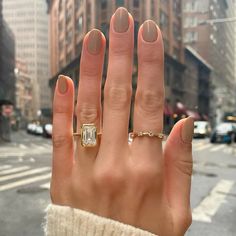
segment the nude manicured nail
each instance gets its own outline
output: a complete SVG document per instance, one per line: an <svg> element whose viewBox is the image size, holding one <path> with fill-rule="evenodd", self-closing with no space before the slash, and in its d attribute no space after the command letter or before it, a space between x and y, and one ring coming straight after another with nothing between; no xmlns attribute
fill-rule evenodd
<svg viewBox="0 0 236 236"><path fill-rule="evenodd" d="M88 36L88 49L89 53L93 54L97 54L101 51L102 41L102 36L99 30L94 29L94 30L91 31Z"/></svg>
<svg viewBox="0 0 236 236"><path fill-rule="evenodd" d="M127 31L129 26L129 18L128 11L124 8L118 8L115 13L114 18L114 30L119 33L122 33Z"/></svg>
<svg viewBox="0 0 236 236"><path fill-rule="evenodd" d="M60 75L58 79L58 87L59 91L61 94L65 94L67 92L68 88L67 80L64 76Z"/></svg>
<svg viewBox="0 0 236 236"><path fill-rule="evenodd" d="M158 34L156 25L153 21L149 20L147 21L145 21L143 25L143 31L142 35L144 40L148 42L153 42L157 40L157 38Z"/></svg>
<svg viewBox="0 0 236 236"><path fill-rule="evenodd" d="M192 117L188 117L184 122L182 129L182 140L187 143L191 143L192 142L194 127L194 121Z"/></svg>

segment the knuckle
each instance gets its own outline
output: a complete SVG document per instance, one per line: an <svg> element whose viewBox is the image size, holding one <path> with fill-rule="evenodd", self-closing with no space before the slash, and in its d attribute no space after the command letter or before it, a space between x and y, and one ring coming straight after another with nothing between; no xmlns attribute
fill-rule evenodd
<svg viewBox="0 0 236 236"><path fill-rule="evenodd" d="M65 105L66 104L57 104L55 105L54 106L54 113L61 114L67 114L65 113L70 112L71 108L70 107Z"/></svg>
<svg viewBox="0 0 236 236"><path fill-rule="evenodd" d="M96 186L97 186L101 189L112 191L114 191L118 189L120 189L120 187L124 185L124 178L121 172L106 168L107 169L100 170L99 172L95 173L94 179Z"/></svg>
<svg viewBox="0 0 236 236"><path fill-rule="evenodd" d="M146 188L148 189L159 181L163 173L159 169L153 166L145 165L147 166L144 165L140 166L133 168L132 174L132 178L135 186L138 186L138 188Z"/></svg>
<svg viewBox="0 0 236 236"><path fill-rule="evenodd" d="M100 70L95 62L94 60L94 63L90 62L91 63L86 62L85 61L81 67L81 73L83 76L84 78L85 76L88 81L91 78L97 77L99 75L100 71Z"/></svg>
<svg viewBox="0 0 236 236"><path fill-rule="evenodd" d="M69 134L67 135L61 135L53 134L52 139L53 147L55 148L59 148L67 146L72 146L72 140L70 135Z"/></svg>
<svg viewBox="0 0 236 236"><path fill-rule="evenodd" d="M131 88L126 87L128 88L122 87L122 88L111 86L113 87L110 87L106 88L105 92L105 96L106 98L110 109L117 110L121 110L127 107L130 103L132 91Z"/></svg>
<svg viewBox="0 0 236 236"><path fill-rule="evenodd" d="M95 107L90 107L87 105L82 107L80 107L78 112L80 121L82 122L80 123L92 123L96 121L98 117L98 109Z"/></svg>
<svg viewBox="0 0 236 236"><path fill-rule="evenodd" d="M155 92L149 90L146 91L140 91L138 92L136 97L138 106L140 106L140 109L148 115L156 114L157 112L162 110L164 105L164 92L161 91Z"/></svg>

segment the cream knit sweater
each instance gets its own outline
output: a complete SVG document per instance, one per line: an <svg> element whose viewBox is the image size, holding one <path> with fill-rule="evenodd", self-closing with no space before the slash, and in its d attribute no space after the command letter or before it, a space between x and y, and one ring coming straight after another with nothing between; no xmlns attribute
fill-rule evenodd
<svg viewBox="0 0 236 236"><path fill-rule="evenodd" d="M74 209L69 207L50 204L47 209L45 232L45 236L155 236L155 235L146 231L106 218L98 216L94 214L84 211L78 209Z"/></svg>

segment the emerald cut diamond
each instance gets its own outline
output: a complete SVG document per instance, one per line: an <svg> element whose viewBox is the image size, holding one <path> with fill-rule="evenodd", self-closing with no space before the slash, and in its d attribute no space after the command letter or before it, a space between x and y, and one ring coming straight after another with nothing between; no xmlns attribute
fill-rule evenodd
<svg viewBox="0 0 236 236"><path fill-rule="evenodd" d="M97 142L97 129L95 125L93 124L83 124L81 128L81 145L84 147L92 147L96 146Z"/></svg>

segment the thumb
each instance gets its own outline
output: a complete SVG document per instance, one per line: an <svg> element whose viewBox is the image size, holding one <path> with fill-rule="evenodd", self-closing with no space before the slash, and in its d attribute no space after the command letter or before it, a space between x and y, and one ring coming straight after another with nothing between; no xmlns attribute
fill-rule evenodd
<svg viewBox="0 0 236 236"><path fill-rule="evenodd" d="M180 120L173 128L167 140L164 151L165 160L166 176L165 176L167 181L166 184L167 196L172 209L178 214L178 218L183 220L183 222L186 222L186 218L191 220L190 205L190 199L191 179L193 162L192 161L192 142L194 123L193 118L189 117L188 118Z"/></svg>

